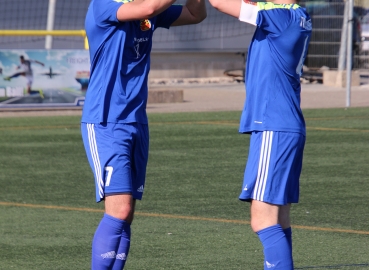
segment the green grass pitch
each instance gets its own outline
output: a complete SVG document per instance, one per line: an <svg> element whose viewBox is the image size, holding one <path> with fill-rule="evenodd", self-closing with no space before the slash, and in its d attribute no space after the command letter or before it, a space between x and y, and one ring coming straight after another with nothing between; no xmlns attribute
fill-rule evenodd
<svg viewBox="0 0 369 270"><path fill-rule="evenodd" d="M132 243L126 269L133 270L167 270L192 269L203 270L262 269L263 254L261 244L249 226L249 204L238 201L248 150L249 136L238 134L239 111L201 113L150 114L150 154L147 175L147 183L143 200L137 203L136 215L132 228ZM89 269L91 239L102 214L103 204L95 204L93 177L85 156L79 129L79 117L62 117L0 118L0 269L36 270L65 269ZM293 206L292 211L295 269L369 269L369 108L306 110L307 136L301 182L301 192L300 203Z"/></svg>

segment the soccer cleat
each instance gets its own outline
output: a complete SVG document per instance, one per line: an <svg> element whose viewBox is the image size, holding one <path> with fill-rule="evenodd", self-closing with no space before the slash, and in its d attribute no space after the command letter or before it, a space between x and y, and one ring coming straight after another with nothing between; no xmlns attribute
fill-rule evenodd
<svg viewBox="0 0 369 270"><path fill-rule="evenodd" d="M7 81L10 81L12 79L9 77L4 77L3 79Z"/></svg>

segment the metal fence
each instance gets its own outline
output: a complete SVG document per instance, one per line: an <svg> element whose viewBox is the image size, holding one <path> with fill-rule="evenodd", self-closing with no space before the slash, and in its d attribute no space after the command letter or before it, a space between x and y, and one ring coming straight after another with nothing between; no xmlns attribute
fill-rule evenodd
<svg viewBox="0 0 369 270"><path fill-rule="evenodd" d="M312 19L313 30L305 65L311 69L319 69L323 67L331 69L338 69L340 50L342 43L347 41L342 39L345 16L345 2L341 0L339 1L335 1L312 1L302 2L301 5L305 7L309 13ZM352 53L353 59L353 69L362 69L368 67L368 51L364 50L362 38L363 19L369 8L369 0L358 0L360 1L355 1L353 23L352 39L353 43Z"/></svg>
<svg viewBox="0 0 369 270"><path fill-rule="evenodd" d="M153 51L214 51L245 52L254 32L254 27L250 25L240 23L237 19L226 15L216 10L206 0L208 17L202 24L177 27L172 27L169 32L165 29L160 29L156 30L153 40ZM14 0L0 0L2 7L2 16L0 16L0 27L3 31L5 29L24 30L45 30L48 22L49 6L49 0L32 0L28 1ZM56 2L55 6L53 30L77 30L84 29L84 21L90 0L52 0ZM45 37L36 36L36 37L0 36L0 49L41 49L45 48ZM84 43L83 38L63 36L65 37L54 37L52 49L84 49ZM187 0L177 0L176 4L184 4Z"/></svg>
<svg viewBox="0 0 369 270"><path fill-rule="evenodd" d="M253 26L241 23L236 19L218 12L207 3L208 16L206 20L198 25L187 26L174 28L169 31L160 29L154 36L153 50L162 52L169 51L201 51L246 52L254 30ZM305 65L312 69L318 69L324 66L334 69L338 67L339 53L341 44L345 0L310 0L299 4L305 7L312 17L313 33ZM49 0L32 0L28 1L14 0L0 0L2 7L2 16L0 16L0 29L46 29L48 13ZM55 0L56 4L54 23L54 30L78 30L84 28L84 19L90 0ZM365 69L369 67L369 46L363 46L364 42L369 42L369 33L367 41L362 40L363 28L363 19L369 8L369 0L355 0L353 42L353 69ZM8 37L0 36L0 49L45 49L45 37ZM54 37L52 49L84 49L84 40L78 37ZM178 0L181 4L187 0Z"/></svg>

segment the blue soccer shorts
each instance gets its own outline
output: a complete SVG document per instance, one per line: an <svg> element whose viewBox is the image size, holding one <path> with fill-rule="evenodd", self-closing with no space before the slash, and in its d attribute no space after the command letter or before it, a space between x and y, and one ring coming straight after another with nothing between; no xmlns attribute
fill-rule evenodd
<svg viewBox="0 0 369 270"><path fill-rule="evenodd" d="M249 154L244 175L244 179L241 193L239 199L245 201L256 200L276 205L285 205L291 203L297 203L299 199L299 181L302 168L303 153L305 142L305 136L299 133L266 131L254 132L251 134Z"/></svg>
<svg viewBox="0 0 369 270"><path fill-rule="evenodd" d="M148 160L149 140L149 134L148 125L136 123L117 123L97 124L81 123L81 127L82 137L88 160L93 172L95 178L96 194L96 202L104 200L105 196L119 194L132 194L133 198L141 201L145 184L146 168Z"/></svg>

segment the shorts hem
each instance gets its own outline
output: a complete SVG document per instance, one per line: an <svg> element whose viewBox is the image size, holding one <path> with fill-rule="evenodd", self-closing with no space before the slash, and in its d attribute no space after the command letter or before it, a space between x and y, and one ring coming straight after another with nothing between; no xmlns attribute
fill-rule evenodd
<svg viewBox="0 0 369 270"><path fill-rule="evenodd" d="M140 200L142 199L142 194L140 195L133 193L130 191L123 192L125 191L121 192L115 192L105 193L105 197L109 196L120 195L127 194L131 195L133 199Z"/></svg>
<svg viewBox="0 0 369 270"><path fill-rule="evenodd" d="M261 201L262 200L258 200L259 201L264 202L270 204L277 205L281 205L281 206L289 204L293 204L294 202L294 204L298 203L298 200L294 200L289 202L274 201L266 199L266 200ZM239 197L240 202L241 201L250 202L253 200L256 200L256 199L250 197L246 198Z"/></svg>

